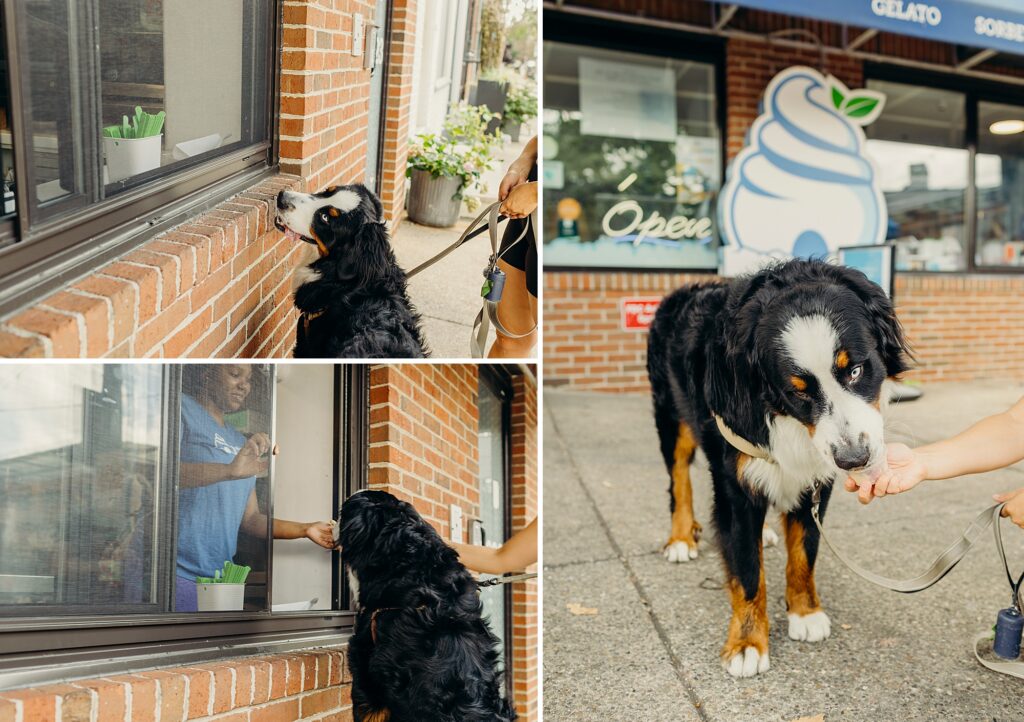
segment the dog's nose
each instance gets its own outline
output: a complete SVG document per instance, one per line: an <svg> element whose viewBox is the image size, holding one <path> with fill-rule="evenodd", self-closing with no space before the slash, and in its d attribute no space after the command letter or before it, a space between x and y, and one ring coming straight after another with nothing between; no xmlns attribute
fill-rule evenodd
<svg viewBox="0 0 1024 722"><path fill-rule="evenodd" d="M838 446L832 446L832 452L835 463L840 468L847 471L866 467L870 459L870 450L867 445L860 443L852 443L848 442Z"/></svg>
<svg viewBox="0 0 1024 722"><path fill-rule="evenodd" d="M282 191L278 193L276 205L279 210L285 210L291 208L292 206L288 199L288 191Z"/></svg>

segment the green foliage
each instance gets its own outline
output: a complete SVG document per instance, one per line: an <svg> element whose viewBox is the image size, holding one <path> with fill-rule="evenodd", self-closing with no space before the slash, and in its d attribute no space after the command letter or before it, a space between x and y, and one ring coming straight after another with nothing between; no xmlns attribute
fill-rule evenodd
<svg viewBox="0 0 1024 722"><path fill-rule="evenodd" d="M506 12L503 0L484 0L481 12L481 44L480 51L481 71L484 75L495 70L501 66L506 44L505 27L505 18Z"/></svg>
<svg viewBox="0 0 1024 722"><path fill-rule="evenodd" d="M532 87L527 83L522 81L511 85L506 100L504 114L504 120L511 124L521 123L537 116L538 110L537 97Z"/></svg>
<svg viewBox="0 0 1024 722"><path fill-rule="evenodd" d="M136 106L135 114L130 123L127 115L123 116L121 125L114 125L103 128L103 137L129 139L140 139L160 135L165 121L166 114L163 110L154 115L144 112L140 106Z"/></svg>
<svg viewBox="0 0 1024 722"><path fill-rule="evenodd" d="M452 108L445 122L443 135L424 133L417 136L409 150L407 164L407 176L411 176L413 170L427 171L434 177L460 178L461 182L457 197L464 198L465 191L475 185L483 173L491 169L494 157L501 145L500 131L487 133L487 125L496 116L484 107L460 103Z"/></svg>

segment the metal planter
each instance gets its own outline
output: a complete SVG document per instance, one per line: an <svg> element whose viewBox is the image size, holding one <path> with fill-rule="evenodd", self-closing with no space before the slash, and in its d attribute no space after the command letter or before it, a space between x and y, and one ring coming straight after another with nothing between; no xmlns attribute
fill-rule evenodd
<svg viewBox="0 0 1024 722"><path fill-rule="evenodd" d="M457 223L461 207L461 198L455 197L460 189L461 179L457 177L433 177L429 171L413 170L407 208L408 218L418 224L435 227L451 227Z"/></svg>

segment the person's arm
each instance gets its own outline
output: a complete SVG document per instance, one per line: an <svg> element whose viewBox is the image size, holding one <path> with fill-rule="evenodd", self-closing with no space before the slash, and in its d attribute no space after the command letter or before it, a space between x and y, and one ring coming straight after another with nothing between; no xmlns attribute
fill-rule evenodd
<svg viewBox="0 0 1024 722"><path fill-rule="evenodd" d="M537 520L535 519L524 528L515 534L501 547L496 549L487 547L455 543L451 545L458 553L461 561L467 568L480 573L499 575L514 571L521 571L537 561Z"/></svg>
<svg viewBox="0 0 1024 722"><path fill-rule="evenodd" d="M226 464L214 463L181 463L179 467L179 483L182 488L193 488L206 486L224 481L265 475L269 467L269 461L261 458L270 448L269 436L262 433L257 433L248 438L243 446L231 462Z"/></svg>
<svg viewBox="0 0 1024 722"><path fill-rule="evenodd" d="M922 481L944 479L998 469L1024 459L1024 397L1006 411L983 419L954 437L913 449L898 443L887 445L887 469L873 482L848 478L845 485L848 491L857 491L861 503L868 503L873 498L907 491Z"/></svg>
<svg viewBox="0 0 1024 722"><path fill-rule="evenodd" d="M528 181L530 173L537 160L538 148L537 136L533 136L526 144L519 157L511 163L499 186L498 200L504 201L512 189Z"/></svg>
<svg viewBox="0 0 1024 722"><path fill-rule="evenodd" d="M326 549L333 549L334 545L331 522L327 521L305 523L273 518L272 523L272 534L274 539L296 539L307 538ZM253 536L261 536L265 534L267 527L267 516L259 511L255 490L253 489L247 502L241 525L242 529Z"/></svg>

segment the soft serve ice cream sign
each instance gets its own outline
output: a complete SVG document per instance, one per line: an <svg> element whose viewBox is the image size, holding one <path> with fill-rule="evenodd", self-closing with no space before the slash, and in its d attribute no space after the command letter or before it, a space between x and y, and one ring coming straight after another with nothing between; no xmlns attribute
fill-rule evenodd
<svg viewBox="0 0 1024 722"><path fill-rule="evenodd" d="M723 274L732 275L750 270L776 258L829 256L842 246L879 244L886 238L887 210L874 167L865 154L865 136L862 128L877 118L884 105L884 95L868 90L849 91L840 81L808 67L795 66L782 71L767 85L762 112L751 127L747 145L732 163L717 206L723 243Z"/></svg>

